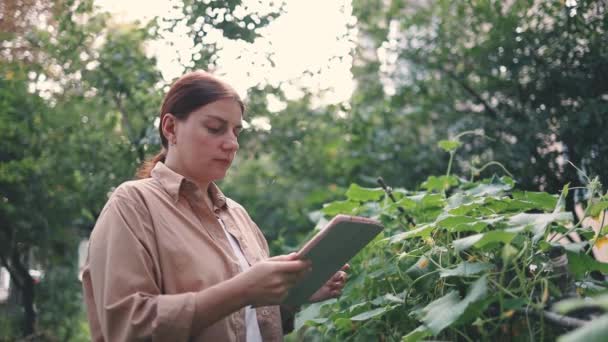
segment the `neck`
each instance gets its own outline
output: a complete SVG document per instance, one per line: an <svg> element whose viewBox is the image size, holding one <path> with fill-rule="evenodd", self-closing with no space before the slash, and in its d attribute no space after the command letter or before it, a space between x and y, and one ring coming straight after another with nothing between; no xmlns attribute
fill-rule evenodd
<svg viewBox="0 0 608 342"><path fill-rule="evenodd" d="M196 184L199 188L204 194L207 199L209 197L208 192L209 186L211 182L207 180L203 180L199 179L194 175L188 172L186 168L170 153L166 157L164 164L173 171L183 176L190 181Z"/></svg>

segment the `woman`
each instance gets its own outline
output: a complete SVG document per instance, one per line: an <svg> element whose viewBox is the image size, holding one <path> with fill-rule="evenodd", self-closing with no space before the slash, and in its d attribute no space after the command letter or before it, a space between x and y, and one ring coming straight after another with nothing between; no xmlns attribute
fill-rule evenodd
<svg viewBox="0 0 608 342"><path fill-rule="evenodd" d="M169 341L282 341L282 324L293 319L293 308L279 308L279 304L293 285L310 271L311 265L292 254L268 258L268 246L263 235L242 206L226 197L213 182L224 177L238 149L244 106L234 89L206 72L188 73L176 81L167 94L161 107L159 132L163 147L161 153L143 166L139 173L141 179L124 183L115 190L100 215L90 239L88 260L83 274L83 286L93 341L121 341L142 340ZM344 285L347 275L341 270L310 299L316 301L338 296Z"/></svg>

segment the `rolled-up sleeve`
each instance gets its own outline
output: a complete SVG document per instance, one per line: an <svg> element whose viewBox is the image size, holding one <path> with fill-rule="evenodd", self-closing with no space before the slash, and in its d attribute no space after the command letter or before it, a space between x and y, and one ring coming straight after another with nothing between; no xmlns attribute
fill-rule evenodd
<svg viewBox="0 0 608 342"><path fill-rule="evenodd" d="M147 208L132 199L115 193L102 212L91 235L88 258L83 274L83 283L85 298L93 339L97 341L131 341L135 340L172 341L186 341L190 337L195 309L194 300L194 293L163 295L158 273L158 264L155 260L153 229Z"/></svg>

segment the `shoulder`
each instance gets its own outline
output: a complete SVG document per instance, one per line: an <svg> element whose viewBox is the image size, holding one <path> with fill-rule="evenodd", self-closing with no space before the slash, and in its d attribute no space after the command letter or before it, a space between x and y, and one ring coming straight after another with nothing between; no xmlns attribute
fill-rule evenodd
<svg viewBox="0 0 608 342"><path fill-rule="evenodd" d="M130 221L134 219L142 219L149 215L147 203L147 199L155 192L157 185L153 179L149 178L145 179L125 181L112 191L100 215L100 218L104 216L112 216L119 215Z"/></svg>
<svg viewBox="0 0 608 342"><path fill-rule="evenodd" d="M149 226L151 221L149 212L144 201L144 197L148 187L152 186L149 179L143 179L124 182L113 191L97 219L96 223L91 236L125 233L133 234L139 236Z"/></svg>
<svg viewBox="0 0 608 342"><path fill-rule="evenodd" d="M226 197L226 204L229 209L236 209L241 210L246 212L245 208L239 203L228 197Z"/></svg>
<svg viewBox="0 0 608 342"><path fill-rule="evenodd" d="M112 193L110 199L121 201L129 201L129 200L137 202L145 197L151 193L158 190L158 184L154 179L150 178L134 180L124 182L117 187Z"/></svg>

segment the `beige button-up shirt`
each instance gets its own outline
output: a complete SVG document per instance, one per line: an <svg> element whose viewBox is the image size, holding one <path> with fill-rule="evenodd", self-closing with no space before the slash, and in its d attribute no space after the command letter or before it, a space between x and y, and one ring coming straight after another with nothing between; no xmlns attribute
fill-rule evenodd
<svg viewBox="0 0 608 342"><path fill-rule="evenodd" d="M126 182L114 191L101 213L90 238L88 259L83 272L83 287L93 341L124 341L141 340L164 341L246 341L245 308L228 316L193 336L197 322L193 320L195 308L194 293L231 278L240 271L240 265L218 220L222 219L227 230L238 242L249 265L268 257L268 245L262 233L242 206L223 195L213 183L209 190L214 207L214 212L205 204L201 190L193 183L171 170L161 162L153 169L151 178ZM257 307L257 319L264 341L281 341L283 336L279 306Z"/></svg>

